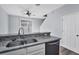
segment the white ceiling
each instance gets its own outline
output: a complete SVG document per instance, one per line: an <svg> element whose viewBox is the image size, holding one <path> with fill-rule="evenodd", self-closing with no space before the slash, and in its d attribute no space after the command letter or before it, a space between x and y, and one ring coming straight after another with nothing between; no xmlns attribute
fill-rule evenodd
<svg viewBox="0 0 79 59"><path fill-rule="evenodd" d="M26 10L24 9L29 9L31 11L32 15L30 16L37 17L41 17L45 14L47 14L51 12L52 11L53 11L58 8L64 5L62 4L40 4L40 6L36 6L35 4L1 4L1 7L9 14L14 15L25 16L24 11Z"/></svg>

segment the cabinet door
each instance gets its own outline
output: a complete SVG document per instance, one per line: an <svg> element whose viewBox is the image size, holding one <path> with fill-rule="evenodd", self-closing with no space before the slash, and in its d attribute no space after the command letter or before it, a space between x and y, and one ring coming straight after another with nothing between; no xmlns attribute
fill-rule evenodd
<svg viewBox="0 0 79 59"><path fill-rule="evenodd" d="M45 49L41 49L32 54L33 55L45 55Z"/></svg>
<svg viewBox="0 0 79 59"><path fill-rule="evenodd" d="M69 50L75 51L76 47L76 35L75 37L76 31L76 21L74 17L77 16L73 14L69 14L64 16L63 17L63 35L62 44L60 44L66 48L71 49Z"/></svg>
<svg viewBox="0 0 79 59"><path fill-rule="evenodd" d="M16 50L4 53L3 55L26 55L26 49L20 49Z"/></svg>
<svg viewBox="0 0 79 59"><path fill-rule="evenodd" d="M27 55L37 55L35 54L41 55L39 54L45 55L45 44L41 44L33 46L27 48ZM41 52L42 52L42 53L41 54Z"/></svg>

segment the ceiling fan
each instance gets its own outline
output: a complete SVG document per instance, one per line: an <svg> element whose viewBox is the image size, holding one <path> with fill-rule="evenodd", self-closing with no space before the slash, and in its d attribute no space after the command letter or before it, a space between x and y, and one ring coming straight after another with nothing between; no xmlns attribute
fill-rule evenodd
<svg viewBox="0 0 79 59"><path fill-rule="evenodd" d="M30 16L31 14L32 13L28 10L26 10L25 15Z"/></svg>
<svg viewBox="0 0 79 59"><path fill-rule="evenodd" d="M31 16L32 12L31 13L32 9L31 11L28 7L27 10L26 8L24 14L28 16ZM36 7L37 5L37 7L41 5L39 4L35 4ZM47 14L44 14L43 17L47 17ZM34 14L33 16L35 16Z"/></svg>
<svg viewBox="0 0 79 59"><path fill-rule="evenodd" d="M32 12L31 14L31 10L28 9L30 8L27 9L26 8L24 13L26 14L24 15L31 16ZM35 4L35 6L40 6L40 4Z"/></svg>

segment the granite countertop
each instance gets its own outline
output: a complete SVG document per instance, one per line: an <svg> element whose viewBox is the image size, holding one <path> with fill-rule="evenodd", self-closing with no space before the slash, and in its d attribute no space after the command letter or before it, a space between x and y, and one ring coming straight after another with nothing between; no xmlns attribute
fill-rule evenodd
<svg viewBox="0 0 79 59"><path fill-rule="evenodd" d="M14 33L12 34L0 34L0 37L10 36L14 36L18 35L18 33ZM29 35L38 34L47 33L51 33L49 32L34 32L36 33L32 33L22 34L25 35Z"/></svg>
<svg viewBox="0 0 79 59"><path fill-rule="evenodd" d="M0 54L3 53L12 51L24 48L33 46L44 43L57 40L58 40L62 39L57 37L51 36L49 37L36 37L34 38L38 40L38 42L37 42L26 44L13 47L5 48L7 47L0 47Z"/></svg>

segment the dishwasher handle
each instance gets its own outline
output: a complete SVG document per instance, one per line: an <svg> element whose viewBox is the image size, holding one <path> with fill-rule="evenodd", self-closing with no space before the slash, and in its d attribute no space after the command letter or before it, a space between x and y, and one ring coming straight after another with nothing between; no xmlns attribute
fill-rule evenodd
<svg viewBox="0 0 79 59"><path fill-rule="evenodd" d="M49 45L59 45L59 41L55 42L51 42L47 44Z"/></svg>

